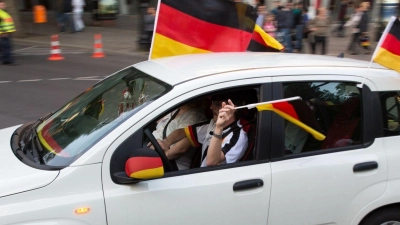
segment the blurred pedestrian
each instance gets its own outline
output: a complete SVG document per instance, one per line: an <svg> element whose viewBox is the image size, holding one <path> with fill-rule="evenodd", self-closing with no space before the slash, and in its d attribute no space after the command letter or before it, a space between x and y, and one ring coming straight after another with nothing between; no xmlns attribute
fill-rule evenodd
<svg viewBox="0 0 400 225"><path fill-rule="evenodd" d="M356 10L355 8L355 12L351 17L346 23L346 24L343 26L348 27L351 29L351 40L348 49L347 49L350 54L355 55L359 54L360 40L360 32L359 25L362 15L362 6L360 5Z"/></svg>
<svg viewBox="0 0 400 225"><path fill-rule="evenodd" d="M152 43L152 40L155 22L156 11L154 7L151 6L147 8L147 13L144 17L144 29L148 39L149 43Z"/></svg>
<svg viewBox="0 0 400 225"><path fill-rule="evenodd" d="M76 32L80 32L84 30L85 27L82 19L83 9L85 5L85 1L83 0L72 0L73 16L74 23Z"/></svg>
<svg viewBox="0 0 400 225"><path fill-rule="evenodd" d="M368 11L370 7L370 2L365 1L361 3L361 6L362 14L358 28L360 29L360 39L369 39L368 28L369 18ZM370 52L369 45L364 45L366 46L363 46L366 51L365 50L365 54L369 54Z"/></svg>
<svg viewBox="0 0 400 225"><path fill-rule="evenodd" d="M338 15L339 25L335 28L333 32L336 32L337 36L340 37L344 37L345 35L344 25L346 22L347 11L348 5L349 4L348 0L342 0L340 6L339 14Z"/></svg>
<svg viewBox="0 0 400 225"><path fill-rule="evenodd" d="M72 17L72 0L61 0L62 4L63 4L63 8L62 12L59 16L60 21L63 26L63 30L61 31L60 29L60 33L62 33L66 32L69 27L70 34L71 33L75 33L76 31Z"/></svg>
<svg viewBox="0 0 400 225"><path fill-rule="evenodd" d="M289 7L291 3L286 3L282 4L282 9L278 11L276 19L277 19L278 30L282 35L283 39L284 51L288 53L292 53L292 44L291 29L293 26L293 14Z"/></svg>
<svg viewBox="0 0 400 225"><path fill-rule="evenodd" d="M307 24L309 20L308 11L308 9L307 8L303 8L302 11L302 22L304 26L304 28Z"/></svg>
<svg viewBox="0 0 400 225"><path fill-rule="evenodd" d="M273 14L272 13L268 13L265 18L263 27L264 31L270 35L271 36L275 38L276 36L276 29L277 31L275 24L275 19Z"/></svg>
<svg viewBox="0 0 400 225"><path fill-rule="evenodd" d="M301 2L297 2L299 3L295 3L295 6L293 10L292 10L294 18L294 26L296 33L296 40L294 48L294 52L301 52L302 48L302 43L304 28L304 24L302 18L302 10L303 6Z"/></svg>
<svg viewBox="0 0 400 225"><path fill-rule="evenodd" d="M347 18L351 18L351 17L355 12L357 7L358 9L358 6L355 6L354 2L351 0L348 3L347 11L346 16Z"/></svg>
<svg viewBox="0 0 400 225"><path fill-rule="evenodd" d="M303 31L303 39L307 39L308 35L310 31L307 29L309 29L307 25L309 21L308 10L307 8L303 8L302 11L302 15Z"/></svg>
<svg viewBox="0 0 400 225"><path fill-rule="evenodd" d="M11 53L12 49L11 36L12 33L16 31L14 23L12 18L8 12L6 10L6 3L2 0L0 0L0 47L1 55L0 53L1 60L3 65L17 65L15 62L13 57Z"/></svg>
<svg viewBox="0 0 400 225"><path fill-rule="evenodd" d="M255 2L255 7L258 11L258 7L260 6L263 6L264 4L260 1L262 0L257 0L253 1Z"/></svg>
<svg viewBox="0 0 400 225"><path fill-rule="evenodd" d="M271 12L275 17L276 19L279 10L281 10L282 6L281 7L281 2L279 0L275 0L274 3L274 7L271 11Z"/></svg>
<svg viewBox="0 0 400 225"><path fill-rule="evenodd" d="M65 20L64 9L64 0L56 0L55 7L56 15L56 19L59 31L59 33L64 33L65 31L66 24Z"/></svg>
<svg viewBox="0 0 400 225"><path fill-rule="evenodd" d="M308 27L309 25L309 30L311 31L308 35L308 39L310 43L312 52L312 54L315 54L317 45L321 44L322 50L321 48L321 52L324 56L325 55L327 51L328 39L328 35L330 23L329 19L326 14L326 9L324 8L319 8L317 11L317 16L309 22Z"/></svg>
<svg viewBox="0 0 400 225"><path fill-rule="evenodd" d="M260 26L261 27L263 27L263 24L267 13L266 6L262 5L259 5L257 8L257 12L258 16L256 20L256 24Z"/></svg>

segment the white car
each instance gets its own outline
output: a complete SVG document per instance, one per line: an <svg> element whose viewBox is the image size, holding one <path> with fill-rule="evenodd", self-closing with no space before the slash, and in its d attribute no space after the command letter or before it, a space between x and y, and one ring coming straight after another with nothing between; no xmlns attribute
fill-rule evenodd
<svg viewBox="0 0 400 225"><path fill-rule="evenodd" d="M53 113L35 122L0 130L0 224L25 225L109 225L192 224L207 225L220 224L283 225L305 224L377 225L400 224L400 75L374 63L369 69L369 62L341 58L298 54L264 53L215 53L165 58L142 62L122 70L97 83ZM253 131L248 131L248 148L238 162L199 168L194 155L190 170L175 170L151 134L157 121L167 113L186 103L232 89L242 92L245 97L256 97L256 103L299 96L304 107L298 111L299 117L313 123L326 138L321 142L271 111L244 111ZM129 177L125 170L127 160L140 150L162 162L164 174L143 173L141 179ZM136 160L139 171L149 165L146 157ZM156 151L147 148L148 141L155 145Z"/></svg>

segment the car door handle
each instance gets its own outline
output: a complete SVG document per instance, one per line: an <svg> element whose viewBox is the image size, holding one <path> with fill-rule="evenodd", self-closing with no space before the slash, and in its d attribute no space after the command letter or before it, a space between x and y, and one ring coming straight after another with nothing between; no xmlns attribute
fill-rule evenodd
<svg viewBox="0 0 400 225"><path fill-rule="evenodd" d="M353 172L358 172L370 170L377 169L378 167L378 163L374 161L370 161L372 162L367 162L361 163L354 165L353 170Z"/></svg>
<svg viewBox="0 0 400 225"><path fill-rule="evenodd" d="M263 180L259 179L251 179L253 180L249 180L237 182L233 185L233 191L236 191L241 190L254 188L263 186Z"/></svg>

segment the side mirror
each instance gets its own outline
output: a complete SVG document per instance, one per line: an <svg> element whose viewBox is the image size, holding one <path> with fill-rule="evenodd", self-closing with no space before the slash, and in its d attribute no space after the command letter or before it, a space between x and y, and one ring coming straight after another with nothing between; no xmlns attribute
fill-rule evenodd
<svg viewBox="0 0 400 225"><path fill-rule="evenodd" d="M128 177L141 180L153 179L162 177L164 174L164 169L161 157L159 156L157 152L148 148L141 148L133 151L130 156L126 162L125 167L125 171Z"/></svg>

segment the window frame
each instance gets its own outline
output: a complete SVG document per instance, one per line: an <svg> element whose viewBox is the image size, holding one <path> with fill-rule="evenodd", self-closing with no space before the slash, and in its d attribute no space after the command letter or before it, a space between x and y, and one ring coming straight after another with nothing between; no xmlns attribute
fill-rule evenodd
<svg viewBox="0 0 400 225"><path fill-rule="evenodd" d="M389 93L395 92L399 93L400 91L380 91L379 94L380 101L381 105L382 119L382 127L383 137L389 137L398 136L400 135L400 131L396 134L385 135L385 130L389 130L388 125L387 108L386 101L390 98L386 95ZM400 118L400 105L399 103L395 105L397 109L398 117L399 120ZM384 100L381 96L381 94L385 94ZM384 101L384 102L382 101L383 99Z"/></svg>
<svg viewBox="0 0 400 225"><path fill-rule="evenodd" d="M361 92L362 122L361 126L362 136L362 143L348 146L329 149L324 149L295 154L285 155L284 150L285 136L284 119L277 115L276 114L272 115L272 126L276 133L272 139L271 148L271 162L279 161L297 158L326 154L345 151L354 150L365 148L373 144L375 138L382 137L382 119L381 113L380 100L377 92L372 92L366 84L363 84ZM283 87L285 83L322 82L349 82L359 84L361 83L359 81L349 80L325 80L321 79L315 80L310 80L307 79L303 80L297 80L279 81L273 82L273 99L280 99L284 98Z"/></svg>
<svg viewBox="0 0 400 225"><path fill-rule="evenodd" d="M239 162L210 167L202 167L179 171L166 172L163 177L156 179L161 179L178 176L214 171L259 164L270 162L270 153L272 126L272 113L263 111L264 112L257 112L257 122L255 126L256 130L255 151L254 159L249 161ZM110 167L109 169L112 181L117 184L132 184L140 181L128 177L125 173L120 170L114 169L121 166L117 163L123 158L128 156L127 150L124 151L120 148L141 148L142 146L144 136L144 129L152 124L156 120L160 118L168 112L178 107L187 101L191 101L186 99L185 101L181 101L155 117L127 138L116 148L111 157L110 162ZM211 93L233 88L259 88L259 101L270 101L272 98L272 83L268 82L266 83L255 83L238 86L225 87L202 93L200 95L194 96L190 99L207 95ZM266 134L267 138L265 136L258 135L261 133ZM124 152L126 154L120 154L120 151ZM120 158L117 161L116 158Z"/></svg>

